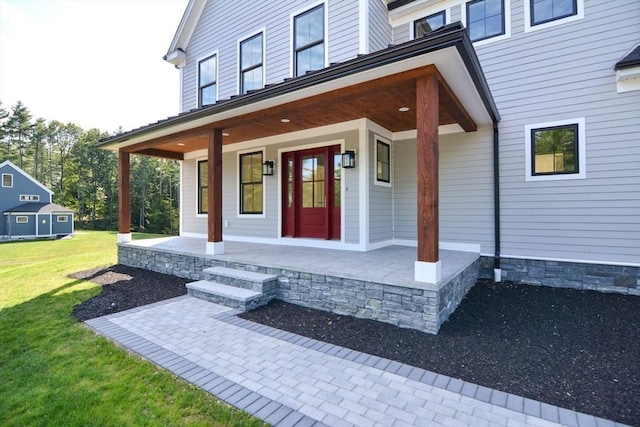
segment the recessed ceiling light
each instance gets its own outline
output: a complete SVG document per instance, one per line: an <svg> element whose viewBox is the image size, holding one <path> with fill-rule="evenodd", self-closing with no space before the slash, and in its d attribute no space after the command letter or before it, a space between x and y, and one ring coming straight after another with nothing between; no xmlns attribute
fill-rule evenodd
<svg viewBox="0 0 640 427"><path fill-rule="evenodd" d="M286 118L282 118L280 121L283 123L289 123L290 121L290 119Z"/></svg>
<svg viewBox="0 0 640 427"><path fill-rule="evenodd" d="M185 144L180 142L176 144L179 146L184 146Z"/></svg>
<svg viewBox="0 0 640 427"><path fill-rule="evenodd" d="M222 135L225 136L229 136L229 133L225 132L223 132Z"/></svg>
<svg viewBox="0 0 640 427"><path fill-rule="evenodd" d="M400 107L399 110L400 112L404 112L409 111L409 107Z"/></svg>

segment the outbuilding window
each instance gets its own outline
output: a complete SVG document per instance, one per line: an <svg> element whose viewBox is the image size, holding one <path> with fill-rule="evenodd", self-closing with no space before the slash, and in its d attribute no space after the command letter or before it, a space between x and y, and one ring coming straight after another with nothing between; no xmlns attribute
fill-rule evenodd
<svg viewBox="0 0 640 427"><path fill-rule="evenodd" d="M39 195L20 195L19 197L20 201L39 201Z"/></svg>
<svg viewBox="0 0 640 427"><path fill-rule="evenodd" d="M13 187L13 174L3 173L2 176L2 187Z"/></svg>
<svg viewBox="0 0 640 427"><path fill-rule="evenodd" d="M28 223L29 221L28 222L29 217L27 216L16 216L16 223Z"/></svg>
<svg viewBox="0 0 640 427"><path fill-rule="evenodd" d="M58 223L68 222L68 216L64 215L58 215L56 219Z"/></svg>

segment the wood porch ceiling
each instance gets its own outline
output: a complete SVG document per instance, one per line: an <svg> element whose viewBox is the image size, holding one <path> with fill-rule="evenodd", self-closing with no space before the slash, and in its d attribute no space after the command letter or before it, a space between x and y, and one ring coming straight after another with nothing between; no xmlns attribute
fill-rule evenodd
<svg viewBox="0 0 640 427"><path fill-rule="evenodd" d="M214 128L220 128L224 131L223 141L225 145L364 118L367 118L393 132L416 129L416 78L435 72L439 83L439 125L447 125L457 123L467 132L475 131L477 126L444 78L433 65L423 67L361 83L254 112L218 121L192 129L179 132L122 148L126 152L178 159L182 159L184 153L207 148L208 132ZM402 107L409 107L407 112L398 111ZM288 123L283 123L280 119L289 119Z"/></svg>

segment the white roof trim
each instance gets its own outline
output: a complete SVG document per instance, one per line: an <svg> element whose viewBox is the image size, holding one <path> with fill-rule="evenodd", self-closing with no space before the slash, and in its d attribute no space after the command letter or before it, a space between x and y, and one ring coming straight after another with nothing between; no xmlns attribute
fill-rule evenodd
<svg viewBox="0 0 640 427"><path fill-rule="evenodd" d="M188 45L207 2L207 0L189 0L182 18L168 51L167 56L179 49L186 51Z"/></svg>
<svg viewBox="0 0 640 427"><path fill-rule="evenodd" d="M12 167L15 171L21 174L32 182L40 187L47 192L52 196L55 193L48 188L21 169L10 161L8 160L7 160L1 163L0 164L0 168L1 168L8 165L8 166Z"/></svg>

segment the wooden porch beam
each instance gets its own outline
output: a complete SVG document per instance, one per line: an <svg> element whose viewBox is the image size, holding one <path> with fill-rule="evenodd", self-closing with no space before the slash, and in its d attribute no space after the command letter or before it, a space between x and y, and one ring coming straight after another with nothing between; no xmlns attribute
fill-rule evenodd
<svg viewBox="0 0 640 427"><path fill-rule="evenodd" d="M439 203L439 192L438 169L439 158L438 141L439 107L439 84L437 74L432 72L416 80L416 93L417 149L417 209L418 217L417 242L418 246L417 255L417 260L421 262L437 263L439 259L439 219L438 215Z"/></svg>
<svg viewBox="0 0 640 427"><path fill-rule="evenodd" d="M213 243L222 242L222 155L223 136L221 128L216 128L209 131L208 136L208 178L207 182L208 188L208 223L208 242Z"/></svg>
<svg viewBox="0 0 640 427"><path fill-rule="evenodd" d="M140 143L121 148L122 151L130 152L132 153L141 151L161 145L173 142L177 142L184 139L207 134L212 129L212 125L207 125L178 132L168 135L156 138Z"/></svg>
<svg viewBox="0 0 640 427"><path fill-rule="evenodd" d="M446 97L450 99L453 108L450 109L450 113L458 124L467 132L472 132L477 130L477 125L462 103L458 98L444 77L435 69L438 77L440 93L439 94L441 100Z"/></svg>
<svg viewBox="0 0 640 427"><path fill-rule="evenodd" d="M118 160L118 173L119 185L118 189L119 209L119 234L129 234L131 226L130 217L130 153L120 150Z"/></svg>
<svg viewBox="0 0 640 427"><path fill-rule="evenodd" d="M135 154L145 155L150 156L170 159L177 160L184 160L184 154L182 153L150 148L139 151L136 151Z"/></svg>

